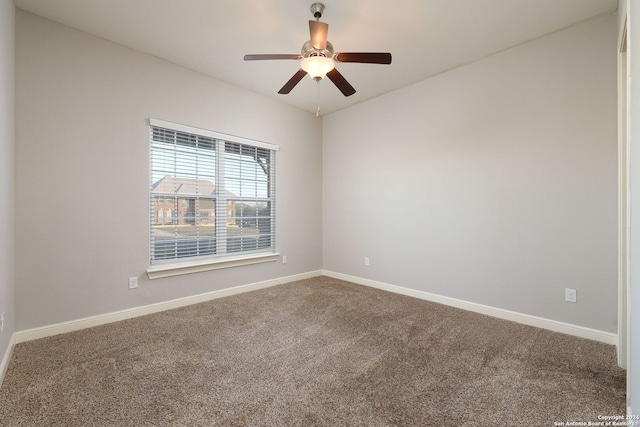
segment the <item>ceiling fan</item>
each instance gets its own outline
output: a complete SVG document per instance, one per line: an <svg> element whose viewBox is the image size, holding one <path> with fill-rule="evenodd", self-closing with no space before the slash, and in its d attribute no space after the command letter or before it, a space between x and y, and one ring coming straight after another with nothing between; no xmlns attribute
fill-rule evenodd
<svg viewBox="0 0 640 427"><path fill-rule="evenodd" d="M391 64L391 53L359 52L343 52L335 53L332 45L327 40L328 24L319 21L326 7L321 3L314 3L311 7L311 11L316 20L309 20L310 40L304 43L300 54L249 54L244 56L244 61L261 60L301 60L300 68L288 82L279 90L279 94L288 94L308 73L314 80L318 81L327 76L345 96L353 95L356 91L351 85L335 67L335 62L356 63Z"/></svg>

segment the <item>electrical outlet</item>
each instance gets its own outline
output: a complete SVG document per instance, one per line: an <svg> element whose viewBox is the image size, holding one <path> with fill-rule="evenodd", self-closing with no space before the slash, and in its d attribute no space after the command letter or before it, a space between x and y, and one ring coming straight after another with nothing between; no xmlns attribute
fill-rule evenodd
<svg viewBox="0 0 640 427"><path fill-rule="evenodd" d="M565 288L565 301L576 303L577 301L577 292L575 289Z"/></svg>
<svg viewBox="0 0 640 427"><path fill-rule="evenodd" d="M287 257L288 256L284 255L282 257L282 263L285 264L287 263Z"/></svg>
<svg viewBox="0 0 640 427"><path fill-rule="evenodd" d="M367 257L365 257L364 260L364 264L365 266L369 266L370 264L369 258Z"/></svg>
<svg viewBox="0 0 640 427"><path fill-rule="evenodd" d="M129 282L128 280L129 288L129 289L133 289L138 288L138 278L136 277L129 277Z"/></svg>

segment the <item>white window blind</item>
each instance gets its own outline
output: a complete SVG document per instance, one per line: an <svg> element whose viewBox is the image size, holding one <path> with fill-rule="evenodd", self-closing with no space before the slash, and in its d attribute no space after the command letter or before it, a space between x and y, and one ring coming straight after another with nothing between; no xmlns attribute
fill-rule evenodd
<svg viewBox="0 0 640 427"><path fill-rule="evenodd" d="M275 252L275 152L278 146L151 119L150 131L150 264L187 259L215 258L251 253Z"/></svg>

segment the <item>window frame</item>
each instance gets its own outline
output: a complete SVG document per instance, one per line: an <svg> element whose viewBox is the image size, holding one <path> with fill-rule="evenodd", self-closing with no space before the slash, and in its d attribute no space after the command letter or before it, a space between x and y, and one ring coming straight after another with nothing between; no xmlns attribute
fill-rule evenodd
<svg viewBox="0 0 640 427"><path fill-rule="evenodd" d="M149 118L149 182L149 206L150 212L148 216L149 244L149 267L146 272L148 277L152 279L253 264L275 261L280 257L276 249L275 208L276 204L275 187L276 172L275 167L275 155L279 149L279 145L249 139L156 119ZM177 132L214 139L216 146L215 174L216 196L216 212L220 212L221 216L216 213L215 221L217 225L224 223L227 219L228 212L227 199L225 192L225 143L238 144L252 148L269 150L270 155L269 188L268 200L270 212L271 232L268 248L242 252L227 252L183 258L177 257L165 260L152 259L154 217L153 202L154 198L153 191L153 136L153 128L161 128ZM223 231L217 232L222 228L216 227L215 239L224 237L225 243L221 245L226 252L226 225ZM235 199L242 199L241 195L237 195ZM171 216L177 218L177 212ZM217 197L222 193L224 197Z"/></svg>

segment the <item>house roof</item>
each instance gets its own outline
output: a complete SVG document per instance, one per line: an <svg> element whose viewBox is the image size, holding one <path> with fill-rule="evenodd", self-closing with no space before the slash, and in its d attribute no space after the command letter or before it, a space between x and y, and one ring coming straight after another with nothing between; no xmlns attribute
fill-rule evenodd
<svg viewBox="0 0 640 427"><path fill-rule="evenodd" d="M215 196L215 185L212 181L182 178L178 178L168 175L167 175L151 185L151 193L154 194L179 195L189 195L193 196L198 195L204 195ZM226 196L235 196L234 194L228 191L224 191Z"/></svg>

